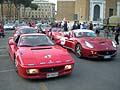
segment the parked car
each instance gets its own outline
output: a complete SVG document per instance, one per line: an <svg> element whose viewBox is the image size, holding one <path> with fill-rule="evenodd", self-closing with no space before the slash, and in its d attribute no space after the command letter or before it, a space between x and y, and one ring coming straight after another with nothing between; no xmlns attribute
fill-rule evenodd
<svg viewBox="0 0 120 90"><path fill-rule="evenodd" d="M15 37L10 37L8 41L8 46L11 59L13 61L16 72L22 77L25 78L35 79L38 78L40 79L45 78L49 78L61 76L69 74L71 74L74 66L74 61L70 54L67 51L67 50L58 45L57 45L51 41L51 39L47 36L43 34L35 33L37 34L23 34L19 36Z"/></svg>
<svg viewBox="0 0 120 90"><path fill-rule="evenodd" d="M17 36L23 34L36 33L38 33L36 29L32 27L26 26L22 26L18 28L14 31L14 36Z"/></svg>
<svg viewBox="0 0 120 90"><path fill-rule="evenodd" d="M48 29L50 30L46 30L45 34L46 32L46 36L47 35L52 39L54 40L55 39L57 35L61 35L63 31L63 29L58 27L54 27L52 28Z"/></svg>
<svg viewBox="0 0 120 90"><path fill-rule="evenodd" d="M67 48L72 50L76 55L76 56L81 57L96 58L110 59L110 58L114 57L117 53L117 48L115 42L110 39L108 39L100 37L96 37L96 35L94 31L82 29L77 29L79 30L74 30L67 33L67 36L65 32L64 37L60 38L62 39L59 38L60 42L61 45Z"/></svg>
<svg viewBox="0 0 120 90"><path fill-rule="evenodd" d="M50 25L46 24L42 24L40 28L42 29L40 29L42 33L45 33L47 29L48 30L52 27Z"/></svg>
<svg viewBox="0 0 120 90"><path fill-rule="evenodd" d="M4 25L4 30L15 30L15 24L13 23L8 23Z"/></svg>

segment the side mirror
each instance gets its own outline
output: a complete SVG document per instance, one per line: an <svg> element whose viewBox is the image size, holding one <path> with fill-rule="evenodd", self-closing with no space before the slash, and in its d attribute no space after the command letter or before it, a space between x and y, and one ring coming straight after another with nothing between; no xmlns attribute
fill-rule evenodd
<svg viewBox="0 0 120 90"><path fill-rule="evenodd" d="M9 45L15 45L15 43L12 38L10 41L9 39Z"/></svg>

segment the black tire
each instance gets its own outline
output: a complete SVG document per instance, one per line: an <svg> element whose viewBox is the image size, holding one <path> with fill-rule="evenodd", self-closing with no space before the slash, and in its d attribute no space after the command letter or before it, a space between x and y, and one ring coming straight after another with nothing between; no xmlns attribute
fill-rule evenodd
<svg viewBox="0 0 120 90"><path fill-rule="evenodd" d="M14 58L14 68L17 73L18 73L17 65L16 58Z"/></svg>
<svg viewBox="0 0 120 90"><path fill-rule="evenodd" d="M75 53L77 57L81 58L82 56L82 46L80 44L76 44L75 49Z"/></svg>

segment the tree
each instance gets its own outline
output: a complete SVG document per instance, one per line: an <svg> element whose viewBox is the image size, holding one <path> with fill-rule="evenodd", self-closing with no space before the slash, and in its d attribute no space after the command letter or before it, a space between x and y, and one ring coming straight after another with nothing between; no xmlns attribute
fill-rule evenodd
<svg viewBox="0 0 120 90"><path fill-rule="evenodd" d="M37 10L38 6L39 5L33 4L30 5L31 9L36 10Z"/></svg>
<svg viewBox="0 0 120 90"><path fill-rule="evenodd" d="M30 3L34 0L26 0L28 1L24 0L11 0L14 4L16 8L16 13L18 14L17 8L18 9L20 9L20 6L23 5L25 7L24 9L24 13L25 15L25 8L28 8L26 7L31 7L33 9L37 9L39 7L37 5ZM17 14L17 16L18 16L18 15Z"/></svg>
<svg viewBox="0 0 120 90"><path fill-rule="evenodd" d="M1 10L1 19L3 22L3 6L4 0L0 0Z"/></svg>

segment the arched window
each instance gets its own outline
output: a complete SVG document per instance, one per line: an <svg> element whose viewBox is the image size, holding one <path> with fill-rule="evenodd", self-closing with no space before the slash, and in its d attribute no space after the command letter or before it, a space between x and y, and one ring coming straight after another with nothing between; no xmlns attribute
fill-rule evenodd
<svg viewBox="0 0 120 90"><path fill-rule="evenodd" d="M94 16L93 20L96 21L98 21L100 18L100 6L99 5L95 5L94 8Z"/></svg>

